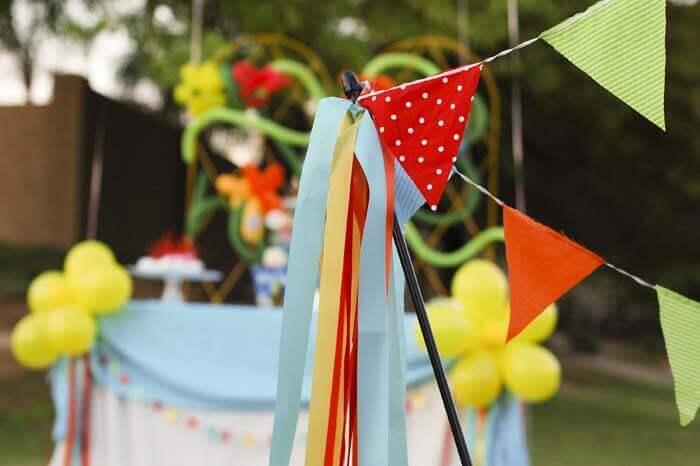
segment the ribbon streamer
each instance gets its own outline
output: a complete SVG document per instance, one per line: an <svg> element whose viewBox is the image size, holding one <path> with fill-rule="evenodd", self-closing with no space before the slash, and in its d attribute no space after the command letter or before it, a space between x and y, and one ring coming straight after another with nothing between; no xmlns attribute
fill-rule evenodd
<svg viewBox="0 0 700 466"><path fill-rule="evenodd" d="M298 354L306 354L310 311L300 305L302 299L308 299L319 276L320 298L317 338L315 345L308 432L305 465L311 466L380 465L407 466L405 423L405 356L403 298L403 277L394 265L391 237L393 221L395 159L382 145L372 120L360 107L324 98L312 132L311 144L303 170L290 254L289 279L285 297L275 423L270 461L271 466L288 465L298 417L304 361ZM311 202L308 183L321 184L326 194L315 193ZM333 122L340 129L328 132L328 114L332 108ZM323 159L330 161L326 171L319 168ZM320 262L320 275L315 268L308 265ZM308 170L316 171L315 176L308 177Z"/></svg>
<svg viewBox="0 0 700 466"><path fill-rule="evenodd" d="M293 226L283 313L276 399L276 410L269 466L288 466L294 441L300 408L304 371L307 357L314 293L319 275L318 267L313 265L320 263L323 230L332 158L339 126L351 102L336 98L327 98L320 101L314 122L301 176L299 192Z"/></svg>
<svg viewBox="0 0 700 466"><path fill-rule="evenodd" d="M353 265L357 258L356 245L361 222L352 201L360 197L360 178L354 166L354 145L361 118L354 122L349 113L343 119L336 144L329 184L327 217L325 227L321 265L319 317L310 406L308 440L306 454L306 466L315 466L345 464L340 462L341 442L346 441L343 445L350 443L351 439L344 439L346 421L345 400L340 400L347 383L353 383L342 375L347 361L348 346L353 344L348 339L351 326L356 326L354 312L356 308L357 270Z"/></svg>

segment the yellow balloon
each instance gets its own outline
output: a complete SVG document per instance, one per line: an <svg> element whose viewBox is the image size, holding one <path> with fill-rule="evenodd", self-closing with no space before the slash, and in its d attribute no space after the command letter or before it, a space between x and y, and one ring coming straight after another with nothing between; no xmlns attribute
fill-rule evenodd
<svg viewBox="0 0 700 466"><path fill-rule="evenodd" d="M78 307L65 307L54 311L47 315L46 320L46 335L49 346L57 353L72 356L78 356L89 350L93 345L96 336L97 330L95 322L91 315L87 312Z"/></svg>
<svg viewBox="0 0 700 466"><path fill-rule="evenodd" d="M461 304L464 312L473 324L480 327L485 323L507 319L507 292L508 286L506 277L499 267L493 263L485 260L478 259L469 261L460 267L453 278L451 288L452 294Z"/></svg>
<svg viewBox="0 0 700 466"><path fill-rule="evenodd" d="M465 316L461 313L459 304L453 300L441 298L427 303L426 307L433 332L441 357L455 357L473 348L478 342L473 326L471 326ZM415 323L415 337L418 344L421 348L425 349L425 345L419 325Z"/></svg>
<svg viewBox="0 0 700 466"><path fill-rule="evenodd" d="M486 347L493 349L503 348L505 346L508 327L508 321L504 319L505 320L494 320L483 323L479 331L480 342Z"/></svg>
<svg viewBox="0 0 700 466"><path fill-rule="evenodd" d="M559 388L561 379L561 367L555 356L546 348L529 343L513 342L506 347L501 356L500 366L502 370L505 384L509 390L528 402L539 402L547 400L556 394Z"/></svg>
<svg viewBox="0 0 700 466"><path fill-rule="evenodd" d="M551 304L517 336L512 340L515 341L539 343L548 339L554 331L558 320L558 312L556 304Z"/></svg>
<svg viewBox="0 0 700 466"><path fill-rule="evenodd" d="M108 246L101 242L93 240L89 240L76 244L68 253L64 262L64 269L69 281L95 269L106 266L117 264L114 255Z"/></svg>
<svg viewBox="0 0 700 466"><path fill-rule="evenodd" d="M450 375L455 398L459 404L471 407L482 407L490 405L499 395L502 385L495 354L486 350L480 350L470 354L464 358L460 359L451 372Z"/></svg>
<svg viewBox="0 0 700 466"><path fill-rule="evenodd" d="M54 362L57 357L57 353L51 347L46 337L45 328L46 318L46 314L31 314L24 317L17 323L12 332L11 341L11 349L14 356L17 361L24 366L31 369L41 369L49 367Z"/></svg>
<svg viewBox="0 0 700 466"><path fill-rule="evenodd" d="M132 290L132 280L125 268L117 265L104 266L83 274L70 282L75 294L77 303L83 308L95 314L108 314L120 310L131 296Z"/></svg>
<svg viewBox="0 0 700 466"><path fill-rule="evenodd" d="M42 273L33 280L29 287L27 297L29 307L32 312L43 312L68 305L74 302L74 296L66 279L62 272L58 271L48 271Z"/></svg>

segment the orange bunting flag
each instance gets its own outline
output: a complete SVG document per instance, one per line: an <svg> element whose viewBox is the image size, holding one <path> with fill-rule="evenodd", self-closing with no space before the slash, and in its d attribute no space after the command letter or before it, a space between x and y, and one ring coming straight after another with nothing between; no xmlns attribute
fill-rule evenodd
<svg viewBox="0 0 700 466"><path fill-rule="evenodd" d="M602 258L560 234L512 208L504 206L504 220L506 256L510 286L510 315L507 342L515 337L548 306L557 300L570 289L605 262Z"/></svg>

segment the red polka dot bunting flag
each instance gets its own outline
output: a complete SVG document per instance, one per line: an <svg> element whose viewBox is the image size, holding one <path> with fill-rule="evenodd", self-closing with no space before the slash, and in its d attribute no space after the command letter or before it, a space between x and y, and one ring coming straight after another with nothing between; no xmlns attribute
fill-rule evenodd
<svg viewBox="0 0 700 466"><path fill-rule="evenodd" d="M478 64L445 72L431 77L361 96L357 101L371 113L380 138L398 160L434 211L446 186L463 137L482 66Z"/></svg>

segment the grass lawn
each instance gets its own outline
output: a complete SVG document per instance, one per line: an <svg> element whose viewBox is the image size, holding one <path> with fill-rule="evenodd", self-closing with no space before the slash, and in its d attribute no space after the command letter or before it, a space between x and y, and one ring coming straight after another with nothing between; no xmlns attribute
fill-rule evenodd
<svg viewBox="0 0 700 466"><path fill-rule="evenodd" d="M566 383L557 399L531 408L530 429L533 466L656 466L661 465L696 466L700 460L700 421L683 430L679 427L671 388L624 380L597 373L578 370L565 375ZM0 379L0 466L35 466L44 465L51 449L50 434L52 411L43 374L32 374Z"/></svg>
<svg viewBox="0 0 700 466"><path fill-rule="evenodd" d="M50 435L53 412L49 396L48 384L44 373L25 373L21 375L2 375L0 379L0 466L33 466L46 465L52 448L52 444Z"/></svg>
<svg viewBox="0 0 700 466"><path fill-rule="evenodd" d="M700 464L700 420L683 429L679 425L672 387L655 385L626 380L595 372L579 371L564 374L565 385L557 398L544 404L533 407L530 429L533 466L650 466L655 465L694 466Z"/></svg>

